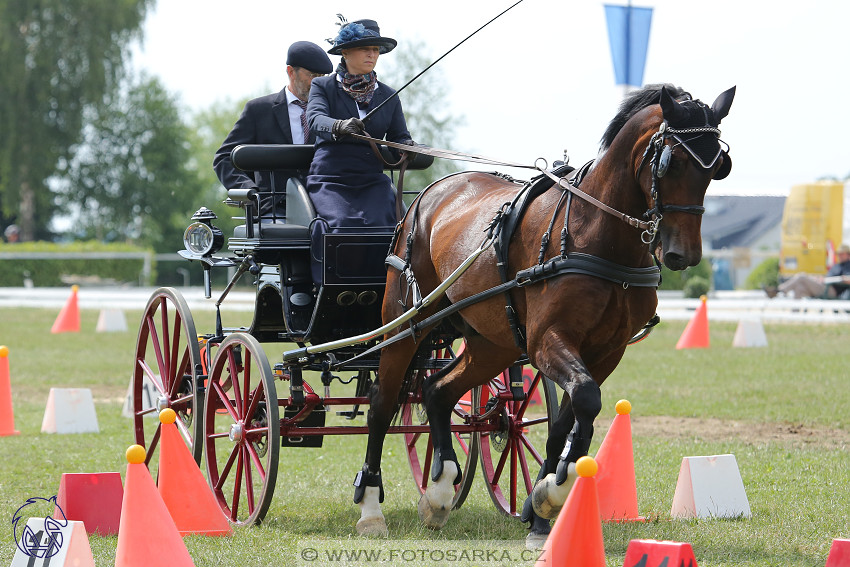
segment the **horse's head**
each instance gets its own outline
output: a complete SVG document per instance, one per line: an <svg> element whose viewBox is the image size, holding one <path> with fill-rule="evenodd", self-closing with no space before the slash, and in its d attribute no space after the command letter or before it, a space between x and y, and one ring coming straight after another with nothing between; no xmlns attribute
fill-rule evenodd
<svg viewBox="0 0 850 567"><path fill-rule="evenodd" d="M681 270L699 263L702 257L701 226L704 196L711 180L725 178L731 170L731 159L727 150L721 145L719 123L727 115L735 94L735 86L721 94L710 107L698 100L693 100L686 93L677 100L662 86L660 93L661 121L656 130L648 132L642 139L646 145L637 169L637 178L646 195L649 208L645 215L652 225L644 236L664 265L673 270Z"/></svg>

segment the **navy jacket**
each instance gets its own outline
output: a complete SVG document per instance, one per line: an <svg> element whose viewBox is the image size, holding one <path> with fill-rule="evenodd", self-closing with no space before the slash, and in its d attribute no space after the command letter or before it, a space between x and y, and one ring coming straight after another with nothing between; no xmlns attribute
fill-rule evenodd
<svg viewBox="0 0 850 567"><path fill-rule="evenodd" d="M254 171L252 175L235 168L231 161L230 154L236 146L244 144L293 144L285 90L251 100L246 104L241 115L215 155L213 163L214 170L225 189L238 188L256 188L268 192L271 188L271 176L269 172ZM283 206L286 181L289 177L298 177L303 180L306 176L306 171L275 171L275 189L279 208ZM261 213L268 213L271 205L268 198L261 205ZM312 132L308 143L314 143L315 137Z"/></svg>
<svg viewBox="0 0 850 567"><path fill-rule="evenodd" d="M373 153L367 143L348 138L337 141L333 141L332 126L336 120L359 116L356 102L342 88L337 79L337 74L333 73L313 80L307 110L307 119L312 132L317 134L317 150L311 168L311 173L345 173L339 169L340 163L335 164L332 154L363 161L362 167L369 171L383 172L383 165ZM371 137L397 142L404 142L411 139L405 120L401 103L398 97L394 97L365 123L366 129ZM379 80L378 87L366 112L374 108L397 92Z"/></svg>

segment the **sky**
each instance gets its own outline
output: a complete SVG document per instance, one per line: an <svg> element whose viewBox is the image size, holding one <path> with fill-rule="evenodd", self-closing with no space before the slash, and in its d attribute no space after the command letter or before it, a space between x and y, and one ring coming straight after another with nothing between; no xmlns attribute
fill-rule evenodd
<svg viewBox="0 0 850 567"><path fill-rule="evenodd" d="M632 4L654 8L643 83L671 82L710 105L722 91L737 85L737 93L730 112L720 125L723 140L730 144L733 167L729 177L711 184L708 195L787 195L791 187L826 177L844 178L850 174L850 66L850 2L831 0L649 0ZM418 80L429 80L429 74L444 75L446 111L464 118L450 149L530 165L540 156L550 163L568 151L573 166L595 157L601 135L615 114L625 88L615 83L602 0L524 0L455 50ZM285 63L287 46L297 40L309 40L329 48L324 39L336 35L337 12L349 19L375 18L384 36L426 42L429 61L437 58L516 0L362 0L356 3L333 0L239 0L160 0L145 22L143 44L135 49L134 66L160 78L169 90L178 94L185 111L197 111L218 102L235 101L280 90L286 84ZM525 179L534 172L498 167ZM467 169L494 169L490 166L462 164ZM376 69L380 79L381 63L393 53L381 56ZM411 78L422 69L410 69Z"/></svg>

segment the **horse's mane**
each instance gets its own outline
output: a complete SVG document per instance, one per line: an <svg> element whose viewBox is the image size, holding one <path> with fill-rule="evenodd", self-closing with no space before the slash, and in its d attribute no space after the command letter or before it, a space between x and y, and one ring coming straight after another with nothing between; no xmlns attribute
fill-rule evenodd
<svg viewBox="0 0 850 567"><path fill-rule="evenodd" d="M617 114L609 124L601 140L601 150L604 151L608 149L616 136L630 118L645 108L653 104L658 104L660 100L660 92L662 87L666 87L668 92L674 99L679 101L691 99L691 95L681 88L668 83L660 83L647 85L626 95L621 103Z"/></svg>

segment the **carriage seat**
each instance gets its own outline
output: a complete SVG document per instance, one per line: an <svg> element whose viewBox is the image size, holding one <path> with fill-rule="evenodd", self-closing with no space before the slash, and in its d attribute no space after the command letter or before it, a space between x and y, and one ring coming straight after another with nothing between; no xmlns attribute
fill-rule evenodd
<svg viewBox="0 0 850 567"><path fill-rule="evenodd" d="M257 205L258 193L256 189L232 189L228 191L228 200L232 205L245 207L246 215L246 223L235 227L233 235L228 241L228 249L238 255L253 254L258 261L265 263L280 263L282 251L296 249L310 249L310 225L316 215L314 206L301 180L293 177L287 180L286 189L286 217L262 216L258 217L254 215Z"/></svg>

